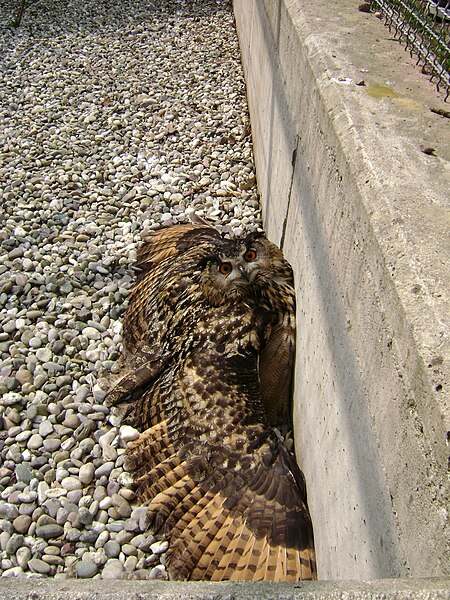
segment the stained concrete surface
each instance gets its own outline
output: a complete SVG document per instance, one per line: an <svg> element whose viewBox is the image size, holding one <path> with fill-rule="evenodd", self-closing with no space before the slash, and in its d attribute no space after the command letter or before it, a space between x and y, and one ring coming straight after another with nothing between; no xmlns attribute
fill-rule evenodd
<svg viewBox="0 0 450 600"><path fill-rule="evenodd" d="M303 2L296 0L233 0L246 78L258 181L268 235L282 246L295 271L298 305L296 392L294 412L297 455L307 480L310 507L314 524L319 573L321 579L367 579L385 577L449 575L448 531L447 435L450 409L448 385L449 246L448 242L450 158L449 120L435 112L450 107L376 15L358 11L358 3L351 0Z"/></svg>
<svg viewBox="0 0 450 600"><path fill-rule="evenodd" d="M294 600L336 600L340 599L351 600L389 599L396 600L448 600L450 596L450 581L429 579L419 580L384 580L368 582L314 582L294 584L276 584L268 582L253 583L237 582L221 582L217 583L205 582L111 581L66 580L62 581L39 579L35 580L13 580L0 582L0 600L151 600L155 599L212 600L237 600L242 599L267 600L271 599Z"/></svg>

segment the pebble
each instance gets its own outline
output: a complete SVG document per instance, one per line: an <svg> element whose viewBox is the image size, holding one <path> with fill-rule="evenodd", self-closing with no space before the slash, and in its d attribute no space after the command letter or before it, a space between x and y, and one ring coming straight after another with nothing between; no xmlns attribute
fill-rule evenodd
<svg viewBox="0 0 450 600"><path fill-rule="evenodd" d="M125 444L138 438L140 434L138 430L130 426L126 425L125 425L121 427L120 428L120 437Z"/></svg>
<svg viewBox="0 0 450 600"><path fill-rule="evenodd" d="M251 232L261 227L242 70L232 11L229 0L154 0L150 12L146 0L124 1L109 12L104 4L79 0L62 12L56 0L47 0L46 11L26 9L22 27L0 30L4 70L0 68L0 91L10 105L0 112L0 136L2 144L0 246L0 393L2 397L0 460L0 577L68 577L116 579L127 577L168 578L163 563L168 543L147 534L146 510L135 501L131 475L124 470L124 450L140 433L104 406L108 373L116 374L122 339L122 318L134 279L133 266L143 230L154 230L165 224L188 222L193 213L212 219L223 232ZM0 22L8 23L11 17L5 3L0 5ZM98 79L106 83L100 91Z"/></svg>
<svg viewBox="0 0 450 600"><path fill-rule="evenodd" d="M82 488L82 483L79 479L79 478L71 476L69 476L62 479L61 484L62 487L69 492L71 491L78 490Z"/></svg>
<svg viewBox="0 0 450 600"><path fill-rule="evenodd" d="M119 543L115 540L110 540L105 544L104 549L106 554L108 558L115 558L119 556L121 549L121 547Z"/></svg>
<svg viewBox="0 0 450 600"><path fill-rule="evenodd" d="M37 558L33 558L28 561L28 566L32 572L39 573L45 575L47 575L51 573L52 569L51 565L48 564L42 560Z"/></svg>
<svg viewBox="0 0 450 600"><path fill-rule="evenodd" d="M92 482L94 478L95 468L93 464L94 463L88 463L81 466L79 472L79 478L80 482L84 485L88 485Z"/></svg>
<svg viewBox="0 0 450 600"><path fill-rule="evenodd" d="M82 578L91 578L98 573L98 567L95 562L89 559L81 560L81 561L77 563L75 568L77 577Z"/></svg>
<svg viewBox="0 0 450 600"><path fill-rule="evenodd" d="M55 539L63 535L65 529L59 525L55 523L55 524L38 525L36 529L36 535L45 539L46 540L51 539Z"/></svg>
<svg viewBox="0 0 450 600"><path fill-rule="evenodd" d="M14 528L18 533L25 534L27 533L29 529L32 522L32 518L29 515L23 514L15 518L13 522L13 526Z"/></svg>
<svg viewBox="0 0 450 600"><path fill-rule="evenodd" d="M40 448L43 444L43 439L41 435L36 433L37 434L30 435L32 436L28 439L27 446L30 450L36 450Z"/></svg>
<svg viewBox="0 0 450 600"><path fill-rule="evenodd" d="M16 552L16 556L17 564L23 569L21 570L26 570L29 566L29 561L31 558L32 554L30 549L26 546L23 546L17 550Z"/></svg>
<svg viewBox="0 0 450 600"><path fill-rule="evenodd" d="M107 580L116 579L121 579L123 574L124 568L120 560L112 558L106 562L102 571L102 579L109 579Z"/></svg>
<svg viewBox="0 0 450 600"><path fill-rule="evenodd" d="M16 553L16 552L23 544L24 540L24 536L20 534L16 533L13 533L6 544L5 550L6 554L12 555Z"/></svg>
<svg viewBox="0 0 450 600"><path fill-rule="evenodd" d="M2 519L6 519L11 521L15 519L19 514L19 510L18 507L13 504L8 503L4 502L0 502L0 518Z"/></svg>

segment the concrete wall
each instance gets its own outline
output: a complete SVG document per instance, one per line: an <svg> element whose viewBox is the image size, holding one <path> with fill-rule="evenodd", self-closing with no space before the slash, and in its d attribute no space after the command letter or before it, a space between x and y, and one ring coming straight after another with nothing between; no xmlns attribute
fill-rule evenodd
<svg viewBox="0 0 450 600"><path fill-rule="evenodd" d="M298 304L298 338L294 418L297 453L308 482L309 502L314 524L319 571L321 579L361 579L408 576L441 576L449 572L446 471L447 465L446 435L449 421L448 366L448 211L449 168L448 121L429 108L448 110L448 106L375 15L360 12L353 0L302 2L298 0L233 0L247 83L257 174L268 236L281 245L295 270Z"/></svg>

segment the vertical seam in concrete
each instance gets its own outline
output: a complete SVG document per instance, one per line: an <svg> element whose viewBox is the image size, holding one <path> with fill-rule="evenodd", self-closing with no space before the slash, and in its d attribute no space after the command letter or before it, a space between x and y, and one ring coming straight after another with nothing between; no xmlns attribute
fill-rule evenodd
<svg viewBox="0 0 450 600"><path fill-rule="evenodd" d="M292 166L292 170L287 203L285 216L284 216L282 228L282 233L280 243L280 249L284 250L285 237L286 233L288 217L289 217L290 208L292 192L295 174L296 163L298 146L299 142L299 137L297 134L296 139L295 147L292 153L292 160L291 162Z"/></svg>

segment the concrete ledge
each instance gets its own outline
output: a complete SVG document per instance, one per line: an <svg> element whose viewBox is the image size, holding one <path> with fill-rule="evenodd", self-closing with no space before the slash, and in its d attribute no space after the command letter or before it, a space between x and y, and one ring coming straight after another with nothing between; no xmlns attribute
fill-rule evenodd
<svg viewBox="0 0 450 600"><path fill-rule="evenodd" d="M293 584L276 584L268 582L221 582L217 583L203 582L119 581L92 581L71 579L62 581L43 579L26 580L13 579L0 581L0 600L102 600L143 600L150 599L221 600L247 599L262 600L276 599L291 600L312 600L317 597L323 600L335 600L343 598L347 600L366 600L378 598L388 598L394 600L447 600L450 596L450 581L433 579L415 580L381 580L369 582L316 582Z"/></svg>
<svg viewBox="0 0 450 600"><path fill-rule="evenodd" d="M295 0L233 0L246 77L258 181L268 236L281 244L296 273L298 320L296 395L294 414L297 452L308 483L310 507L314 523L319 572L321 579L369 579L381 577L438 576L449 573L447 458L446 436L449 424L448 365L448 281L449 167L448 120L431 110L450 109L408 55L373 14L359 12L354 0L302 2Z"/></svg>

